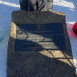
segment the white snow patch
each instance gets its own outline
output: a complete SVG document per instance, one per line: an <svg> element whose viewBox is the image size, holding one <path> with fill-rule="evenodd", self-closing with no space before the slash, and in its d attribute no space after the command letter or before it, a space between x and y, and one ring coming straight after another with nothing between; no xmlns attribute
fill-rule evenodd
<svg viewBox="0 0 77 77"><path fill-rule="evenodd" d="M9 6L21 8L19 7L21 6L13 3L2 1L0 1L0 4L8 5Z"/></svg>
<svg viewBox="0 0 77 77"><path fill-rule="evenodd" d="M55 0L53 4L56 5L64 7L67 7L73 9L75 8L74 4L72 2L61 0L57 0L56 2Z"/></svg>

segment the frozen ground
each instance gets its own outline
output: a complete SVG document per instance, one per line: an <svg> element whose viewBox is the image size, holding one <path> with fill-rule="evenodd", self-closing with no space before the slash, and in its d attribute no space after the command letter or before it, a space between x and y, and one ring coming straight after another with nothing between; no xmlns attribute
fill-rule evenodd
<svg viewBox="0 0 77 77"><path fill-rule="evenodd" d="M1 42L0 43L0 77L6 77L6 68L7 60L6 62L7 58L7 51L8 39L10 28L11 14L13 10L17 10L20 9L19 2L19 0L0 0L0 31L3 30L3 32L5 39ZM77 21L77 0L54 0L54 3L53 10L56 11L64 12L66 15L67 28L70 39L71 44L72 48L73 58L74 58L74 62L77 68L77 36L73 33L72 29L73 23ZM1 36L3 36L1 32L0 35Z"/></svg>

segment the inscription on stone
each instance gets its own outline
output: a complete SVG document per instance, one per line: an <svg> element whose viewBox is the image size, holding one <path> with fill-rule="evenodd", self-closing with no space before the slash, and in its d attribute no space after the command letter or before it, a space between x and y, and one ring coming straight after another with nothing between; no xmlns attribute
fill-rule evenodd
<svg viewBox="0 0 77 77"><path fill-rule="evenodd" d="M23 25L21 24L17 25L16 36L15 48L13 49L16 51L32 51L36 50L37 51L46 49L47 50L65 50L65 40L64 36L63 25L60 23L51 23L49 24L27 24Z"/></svg>

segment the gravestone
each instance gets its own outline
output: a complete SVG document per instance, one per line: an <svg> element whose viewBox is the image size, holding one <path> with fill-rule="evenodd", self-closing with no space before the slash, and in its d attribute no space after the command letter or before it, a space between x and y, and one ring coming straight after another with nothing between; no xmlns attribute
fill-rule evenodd
<svg viewBox="0 0 77 77"><path fill-rule="evenodd" d="M46 11L43 12L39 11L27 12L23 10L21 11L14 11L12 14L11 26L10 30L10 34L8 46L8 50L7 67L7 77L76 77L77 75L75 73L75 68L74 66L72 54L70 42L67 32L66 26L65 15L64 13L51 11L52 12Z"/></svg>

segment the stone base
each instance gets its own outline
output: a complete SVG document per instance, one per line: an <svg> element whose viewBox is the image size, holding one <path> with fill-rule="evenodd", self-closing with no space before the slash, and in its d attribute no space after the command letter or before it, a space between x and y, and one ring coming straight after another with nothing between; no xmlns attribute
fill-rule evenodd
<svg viewBox="0 0 77 77"><path fill-rule="evenodd" d="M10 34L8 46L8 50L7 67L7 77L77 77L77 75L75 73L75 69L73 59L70 43L70 42L67 32L66 26L65 17L64 13L56 12L53 11L49 12L45 11L47 12L42 12L38 11L40 12L34 11L34 12L18 11L14 11L12 15L12 19L11 24ZM64 47L66 48L61 49L60 50L58 45L55 46L59 48L57 49L46 49L42 47L42 46L41 44L42 50L37 50L36 52L36 48L33 48L33 51L29 51L23 50L25 51L21 50L22 51L18 50L15 50L15 46L16 42L17 39L23 39L22 37L26 37L25 34L21 37L20 35L17 37L17 25L24 24L48 24L46 23L50 24L57 23L55 24L60 23L62 24L62 30L64 34L63 35L64 39L60 40L65 42ZM57 26L60 26L58 25L54 28L59 32L57 28ZM55 43L53 40L53 44L55 45ZM18 32L21 34L23 32ZM24 31L21 29L20 27L21 31ZM30 33L29 30L28 32ZM35 43L37 43L36 41ZM21 44L20 42L19 44ZM54 29L53 30L54 32Z"/></svg>

